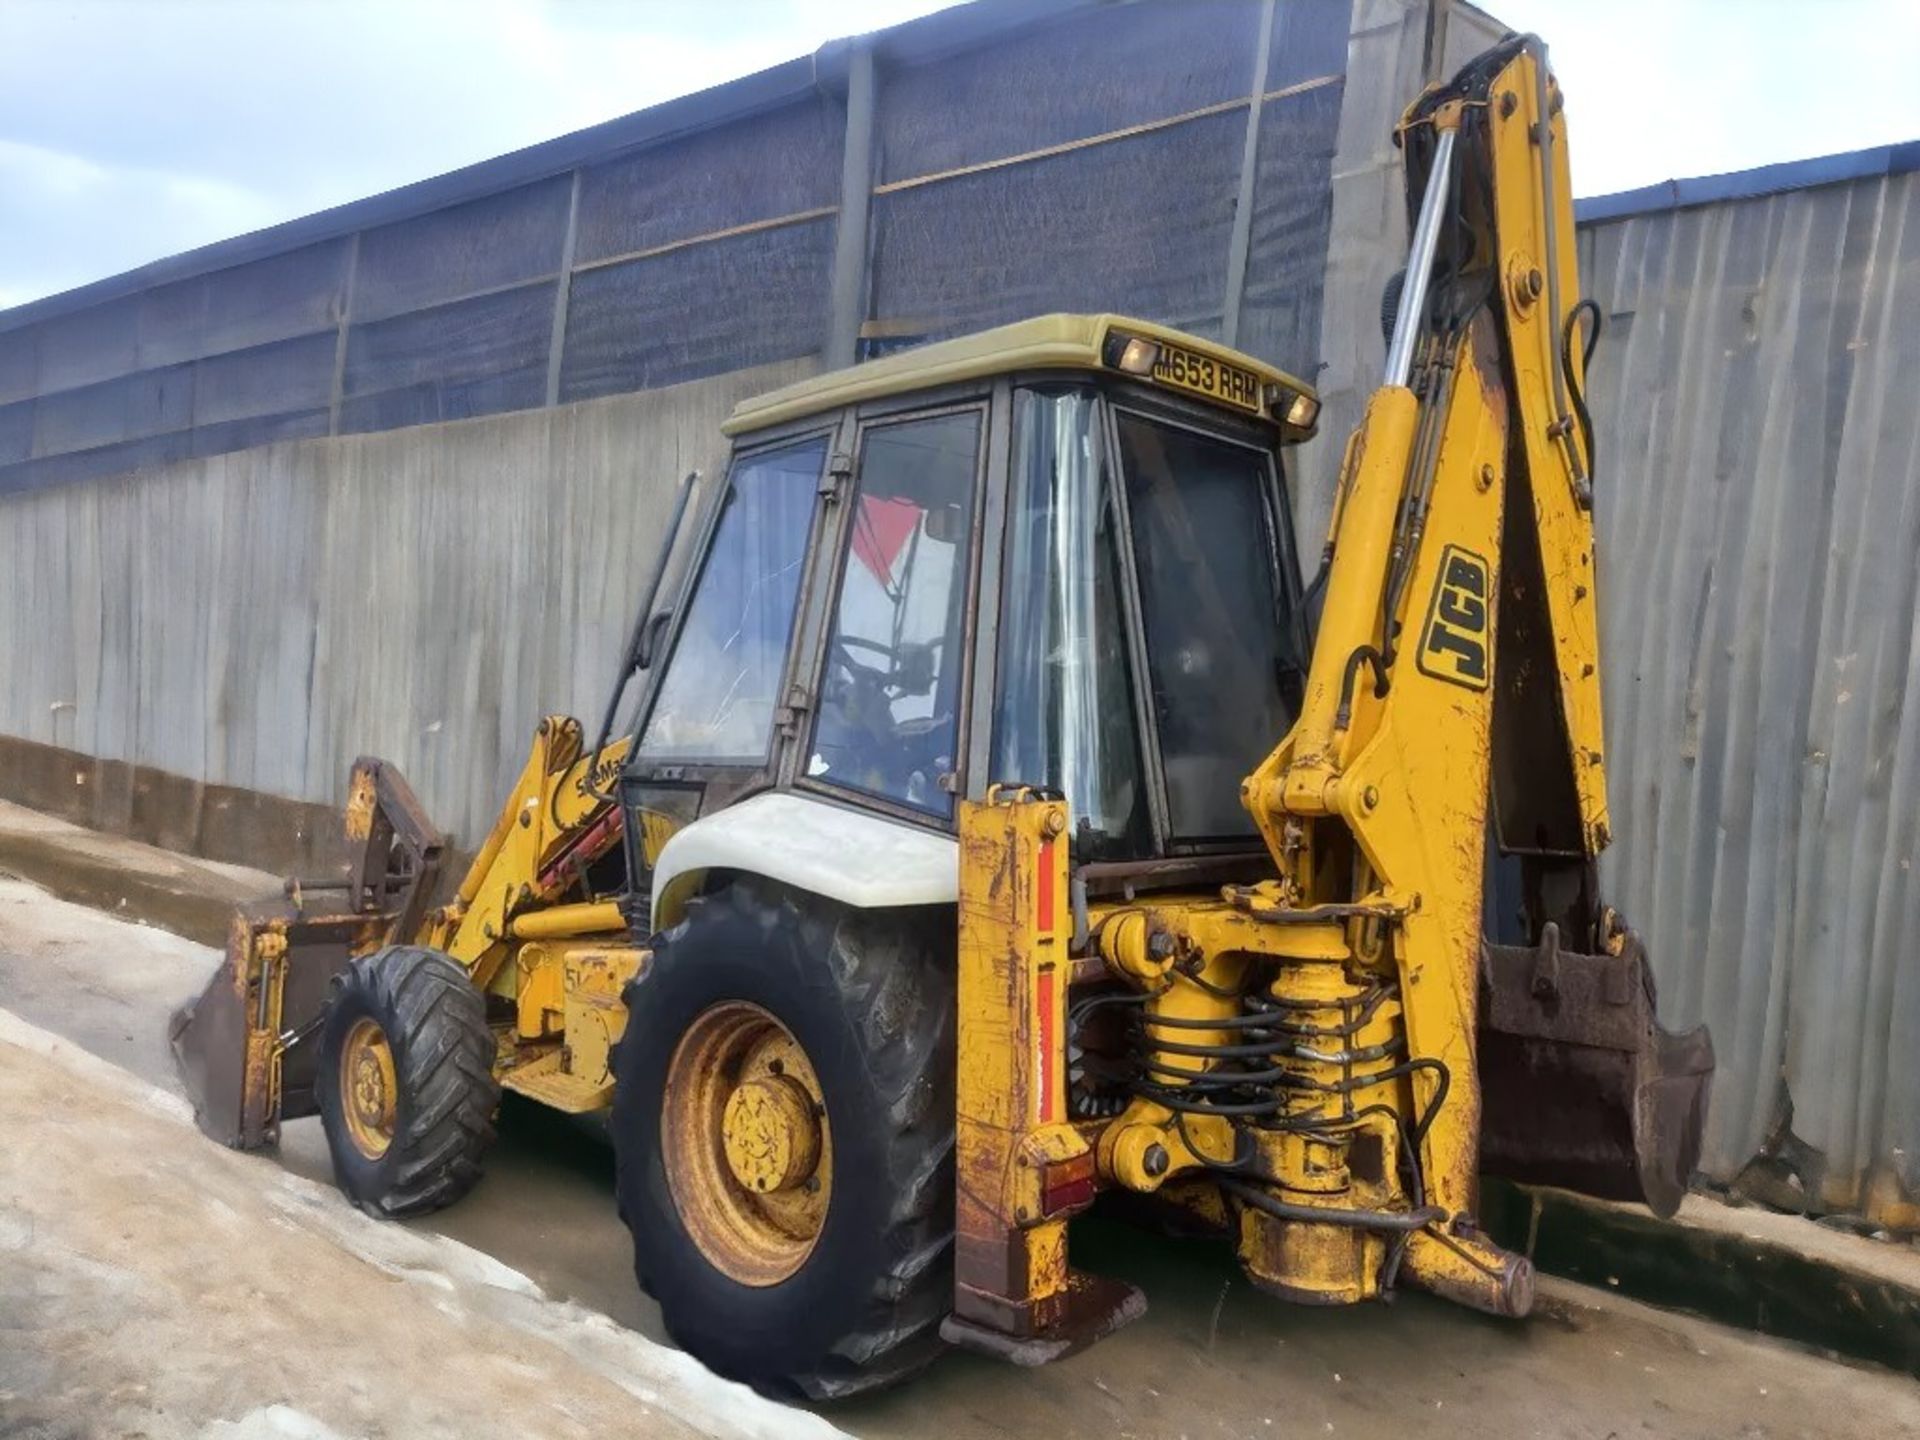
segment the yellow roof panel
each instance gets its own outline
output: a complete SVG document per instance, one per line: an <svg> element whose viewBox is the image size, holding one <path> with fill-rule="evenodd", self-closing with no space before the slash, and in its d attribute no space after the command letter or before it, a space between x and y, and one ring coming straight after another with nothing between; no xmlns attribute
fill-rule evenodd
<svg viewBox="0 0 1920 1440"><path fill-rule="evenodd" d="M739 403L722 428L729 437L867 401L1017 371L1044 369L1103 370L1102 348L1110 328L1188 347L1252 370L1262 381L1312 395L1311 386L1253 357L1154 323L1123 316L1056 313L910 349L875 361L813 377Z"/></svg>

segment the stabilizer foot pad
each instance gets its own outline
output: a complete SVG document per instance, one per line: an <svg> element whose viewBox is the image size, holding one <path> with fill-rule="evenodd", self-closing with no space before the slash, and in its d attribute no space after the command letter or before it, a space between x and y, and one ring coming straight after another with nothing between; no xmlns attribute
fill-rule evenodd
<svg viewBox="0 0 1920 1440"><path fill-rule="evenodd" d="M950 1314L939 1331L943 1340L956 1347L1029 1368L1046 1364L1077 1352L1146 1314L1146 1297L1137 1287L1116 1279L1073 1272L1065 1315L1044 1333L1022 1337L1008 1334Z"/></svg>

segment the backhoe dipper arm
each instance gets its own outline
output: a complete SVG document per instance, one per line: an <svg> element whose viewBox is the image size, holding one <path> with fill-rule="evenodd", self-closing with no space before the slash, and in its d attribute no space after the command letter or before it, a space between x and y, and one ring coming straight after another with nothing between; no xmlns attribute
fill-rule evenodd
<svg viewBox="0 0 1920 1440"><path fill-rule="evenodd" d="M1513 37L1426 93L1401 121L1414 233L1382 383L1348 449L1334 509L1323 614L1296 727L1245 783L1243 794L1281 876L1242 898L1257 914L1298 928L1320 915L1345 917L1348 976L1394 989L1403 1009L1407 1119L1418 1170L1413 1195L1449 1218L1413 1232L1402 1257L1407 1278L1465 1302L1512 1315L1530 1303L1525 1262L1494 1249L1473 1223L1481 1167L1674 1206L1694 1162L1711 1058L1703 1032L1683 1055L1662 1049L1644 956L1595 901L1592 860L1609 841L1596 639L1590 431L1584 421L1574 241L1561 98L1537 38ZM1534 950L1482 946L1482 904L1490 805L1497 845L1529 865ZM1483 1090L1490 1044L1513 1072Z"/></svg>

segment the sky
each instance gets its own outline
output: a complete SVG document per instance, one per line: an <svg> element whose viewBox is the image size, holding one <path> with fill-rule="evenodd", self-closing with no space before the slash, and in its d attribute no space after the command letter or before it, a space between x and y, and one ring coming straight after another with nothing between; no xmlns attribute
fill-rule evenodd
<svg viewBox="0 0 1920 1440"><path fill-rule="evenodd" d="M827 39L882 27L945 7L946 0L0 0L0 308L72 287L167 255L447 171L809 53ZM1488 0L1499 19L1545 35L1569 98L1575 193L1599 192L1920 137L1920 0Z"/></svg>
<svg viewBox="0 0 1920 1440"><path fill-rule="evenodd" d="M1482 7L1510 26L1542 35L1567 97L1571 178L1576 195L1604 194L1667 180L1920 139L1920 0L1487 0Z"/></svg>

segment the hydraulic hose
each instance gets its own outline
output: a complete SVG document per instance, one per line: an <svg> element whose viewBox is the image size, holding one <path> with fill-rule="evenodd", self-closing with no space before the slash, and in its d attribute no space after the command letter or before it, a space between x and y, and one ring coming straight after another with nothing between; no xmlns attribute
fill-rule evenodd
<svg viewBox="0 0 1920 1440"><path fill-rule="evenodd" d="M1278 1219L1295 1222L1319 1223L1396 1232L1418 1231L1445 1219L1445 1210L1429 1205L1405 1213L1355 1209L1336 1209L1294 1204L1274 1199L1258 1188L1224 1175L1215 1175L1215 1182L1248 1205Z"/></svg>
<svg viewBox="0 0 1920 1440"><path fill-rule="evenodd" d="M1566 374L1572 407L1583 437L1589 477L1597 471L1594 432L1581 381L1576 380L1571 362L1573 340L1582 314L1590 315L1591 325L1586 335L1580 376L1585 377L1597 347L1603 324L1602 312L1596 301L1589 297L1581 300L1568 313L1563 330L1561 345L1562 367Z"/></svg>

